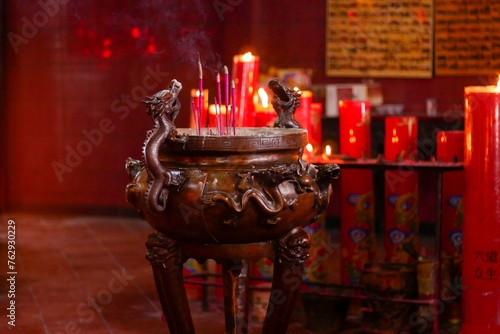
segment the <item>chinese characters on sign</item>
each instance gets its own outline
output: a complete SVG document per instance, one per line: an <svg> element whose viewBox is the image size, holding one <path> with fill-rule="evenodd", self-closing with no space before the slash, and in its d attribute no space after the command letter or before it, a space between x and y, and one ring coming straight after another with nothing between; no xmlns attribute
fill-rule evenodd
<svg viewBox="0 0 500 334"><path fill-rule="evenodd" d="M327 5L326 58L326 71L328 76L356 76L432 78L433 32L433 11L432 0L411 1L407 0L394 1L378 0L367 1L351 0L328 0Z"/></svg>
<svg viewBox="0 0 500 334"><path fill-rule="evenodd" d="M445 75L490 74L500 70L500 0L479 1L475 0L440 0L436 2L435 27L435 66L436 75Z"/></svg>
<svg viewBox="0 0 500 334"><path fill-rule="evenodd" d="M498 252L495 250L479 250L474 252L474 266L475 270L473 279L480 280L498 280L497 271L496 267L498 263Z"/></svg>

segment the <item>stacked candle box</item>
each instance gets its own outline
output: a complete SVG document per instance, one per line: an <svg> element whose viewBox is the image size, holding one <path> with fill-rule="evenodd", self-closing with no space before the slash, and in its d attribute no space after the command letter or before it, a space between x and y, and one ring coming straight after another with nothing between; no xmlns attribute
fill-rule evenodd
<svg viewBox="0 0 500 334"><path fill-rule="evenodd" d="M366 170L349 169L344 168L340 179L341 197L341 282L345 284L359 284L360 273L366 263L372 262L375 255L374 213L372 171ZM339 101L340 143L340 153L358 159L371 157L371 122L369 101L350 101L345 100Z"/></svg>
<svg viewBox="0 0 500 334"><path fill-rule="evenodd" d="M442 255L462 259L462 238L463 216L463 196L465 189L463 170L443 173L442 186L442 205L441 203L442 224L441 243ZM446 162L463 162L464 156L464 131L442 131L437 133L437 150L436 157L439 161Z"/></svg>
<svg viewBox="0 0 500 334"><path fill-rule="evenodd" d="M452 171L443 173L442 180L441 225L442 223L441 240L441 254L443 263L445 258L451 259L452 263L450 283L456 285L461 284L462 259L463 253L462 238L463 216L463 198L465 190L465 186L464 171ZM438 161L447 162L463 162L464 158L464 131L439 131L436 136L437 148L436 157ZM451 304L445 311L445 318L452 321L459 321L461 318L461 302Z"/></svg>
<svg viewBox="0 0 500 334"><path fill-rule="evenodd" d="M404 168L393 171L385 171L385 236L384 240L386 255L386 262L397 263L412 263L418 258L419 248L418 186L418 173L410 168ZM412 116L406 117L386 117L385 122L385 140L384 147L385 159L389 161L412 160L417 157L417 118Z"/></svg>

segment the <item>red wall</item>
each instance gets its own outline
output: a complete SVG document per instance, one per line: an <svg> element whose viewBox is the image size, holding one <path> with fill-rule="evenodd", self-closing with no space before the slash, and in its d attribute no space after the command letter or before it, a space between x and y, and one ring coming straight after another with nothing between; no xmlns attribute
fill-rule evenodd
<svg viewBox="0 0 500 334"><path fill-rule="evenodd" d="M7 209L44 209L86 207L128 207L124 200L124 188L128 181L124 168L126 157L140 158L140 150L146 131L153 126L142 105L133 101L128 106L123 94L136 94L136 100L165 88L174 77L185 85L181 102L184 106L176 124L186 127L188 117L189 89L196 86L195 52L201 50L207 78L224 63L229 65L234 54L251 49L261 57L261 69L265 71L271 66L313 68L313 83L357 82L361 79L329 78L325 77L325 1L239 1L226 2L222 1L136 1L72 1L53 10L52 16L45 23L39 2L7 1L6 8L7 23L5 31L25 38L13 43L3 34L5 85L3 97L1 140L4 145L2 173L5 180L2 202ZM491 78L473 77L440 78L426 80L398 79L376 79L382 83L386 103L404 103L409 111L423 111L425 98L436 97L441 111L463 103L463 86L491 83ZM98 132L100 125L108 132L96 137L98 143L85 147L87 140L84 131ZM143 80L149 76L148 68L157 69L170 73L160 80L148 79L143 90ZM78 161L67 162L68 148L89 154ZM28 30L27 23L35 19L40 20L35 32ZM54 169L55 163L59 169L67 167L58 177Z"/></svg>
<svg viewBox="0 0 500 334"><path fill-rule="evenodd" d="M5 87L2 114L3 122L1 132L5 158L1 170L6 180L2 202L7 209L39 209L50 210L75 209L79 207L126 207L124 189L128 181L124 167L125 159L129 156L140 159L145 132L153 126L140 100L166 87L172 78L176 78L184 84L185 90L181 102L188 106L189 87L194 87L197 76L194 64L196 50L204 50L204 62L209 65L218 61L216 51L220 22L208 5L197 4L193 1L170 1L169 5L156 1L107 1L71 2L44 10L38 2L10 1L6 7L7 23L4 36L5 62ZM179 117L178 124L187 124L188 112L184 111ZM69 151L80 153L79 157L67 155ZM92 134L93 142L88 139L88 133Z"/></svg>

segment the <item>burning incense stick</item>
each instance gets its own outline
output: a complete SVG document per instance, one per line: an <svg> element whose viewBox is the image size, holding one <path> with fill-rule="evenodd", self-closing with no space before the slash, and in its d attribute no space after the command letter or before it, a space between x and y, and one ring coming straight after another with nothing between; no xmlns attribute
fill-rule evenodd
<svg viewBox="0 0 500 334"><path fill-rule="evenodd" d="M217 91L218 103L220 118L220 124L221 130L223 130L222 121L222 116L221 112L222 110L221 105L222 101L221 96L221 90L220 75L218 72L216 75ZM225 131L223 131L223 134L225 134ZM227 114L227 111L226 112Z"/></svg>
<svg viewBox="0 0 500 334"><path fill-rule="evenodd" d="M221 120L219 107L218 102L216 97L214 97L215 116L215 117L217 129L217 132L220 136L221 134L221 129L220 122Z"/></svg>
<svg viewBox="0 0 500 334"><path fill-rule="evenodd" d="M229 135L229 129L231 125L229 122L229 77L228 70L227 66L224 66L223 69L224 80L225 94L226 117L226 131Z"/></svg>
<svg viewBox="0 0 500 334"><path fill-rule="evenodd" d="M235 84L233 79L231 82L231 90L232 108L231 106L233 129L233 135L236 135L236 129L235 131L236 126L235 109L236 104L235 99Z"/></svg>
<svg viewBox="0 0 500 334"><path fill-rule="evenodd" d="M198 122L196 112L196 108L194 102L195 101L192 101L192 105L191 105L194 118L196 130L197 130L197 134L200 135L200 128L198 126Z"/></svg>
<svg viewBox="0 0 500 334"><path fill-rule="evenodd" d="M198 57L199 77L199 101L198 116L198 120L200 132L201 132L201 116L203 104L203 72L200 58L200 54L198 51Z"/></svg>

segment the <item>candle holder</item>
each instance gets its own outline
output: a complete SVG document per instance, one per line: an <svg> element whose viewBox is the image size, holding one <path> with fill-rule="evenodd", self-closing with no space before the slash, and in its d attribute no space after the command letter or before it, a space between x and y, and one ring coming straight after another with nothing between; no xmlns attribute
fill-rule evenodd
<svg viewBox="0 0 500 334"><path fill-rule="evenodd" d="M303 148L307 143L307 131L299 128L287 128L284 122L276 122L283 128L236 128L235 136L197 135L196 129L177 129L173 123L180 107L177 97L183 86L174 79L168 89L144 100L155 125L144 142L143 161L128 159L126 167L131 181L126 190L127 200L135 206L139 213L154 229L146 243L148 248L147 259L151 262L158 292L166 319L171 333L195 333L183 284L182 263L191 257L201 262L211 257L223 265L224 298L227 333L239 333L248 326L248 274L249 262L265 257L275 262L272 290L280 293L280 303L270 302L262 333L285 333L303 275L303 266L308 257L309 237L303 228L317 219L326 208L331 194L331 181L339 175L339 167L333 164L313 165L301 159ZM275 96L276 108L280 106L282 115L289 121L292 107L294 112L296 93L280 85L277 89L282 97Z"/></svg>

